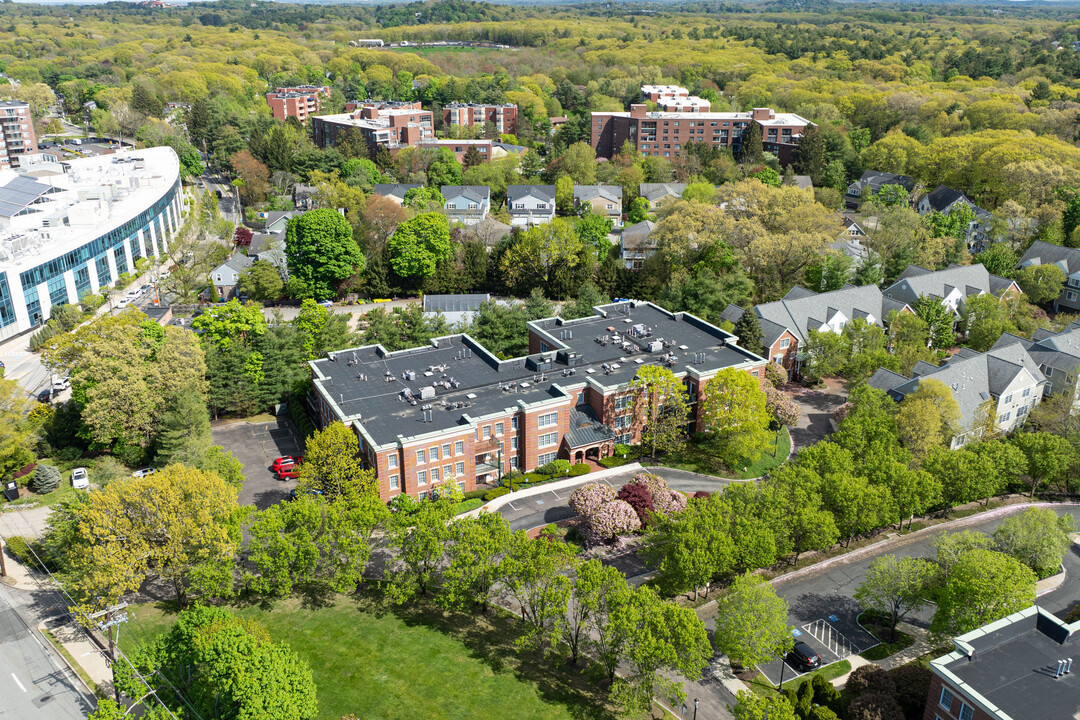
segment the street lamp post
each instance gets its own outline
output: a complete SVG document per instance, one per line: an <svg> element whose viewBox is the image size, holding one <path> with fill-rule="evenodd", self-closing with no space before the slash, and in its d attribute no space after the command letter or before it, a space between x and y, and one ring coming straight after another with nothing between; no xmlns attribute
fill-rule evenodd
<svg viewBox="0 0 1080 720"><path fill-rule="evenodd" d="M697 716L699 703L699 699L695 697L694 702L694 713L693 720L697 720Z"/></svg>

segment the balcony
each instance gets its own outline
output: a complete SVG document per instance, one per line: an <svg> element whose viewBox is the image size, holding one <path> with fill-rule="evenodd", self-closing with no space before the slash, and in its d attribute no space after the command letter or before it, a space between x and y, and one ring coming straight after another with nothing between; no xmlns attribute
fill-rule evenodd
<svg viewBox="0 0 1080 720"><path fill-rule="evenodd" d="M474 449L479 453L497 451L502 448L498 437L493 436L488 438L476 441L474 444Z"/></svg>

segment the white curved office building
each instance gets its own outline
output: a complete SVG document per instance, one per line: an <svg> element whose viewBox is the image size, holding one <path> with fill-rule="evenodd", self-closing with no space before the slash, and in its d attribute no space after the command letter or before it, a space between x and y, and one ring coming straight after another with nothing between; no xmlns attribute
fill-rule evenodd
<svg viewBox="0 0 1080 720"><path fill-rule="evenodd" d="M48 320L53 305L78 302L81 297L114 283L119 274L135 272L135 260L167 253L169 239L180 227L182 200L178 157L170 147L158 147L61 162L45 162L0 172L0 340L33 329Z"/></svg>

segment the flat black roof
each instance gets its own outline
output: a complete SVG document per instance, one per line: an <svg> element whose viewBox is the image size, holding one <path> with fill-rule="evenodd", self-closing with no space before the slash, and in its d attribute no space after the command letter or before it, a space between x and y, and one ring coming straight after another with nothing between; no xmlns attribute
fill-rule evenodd
<svg viewBox="0 0 1080 720"><path fill-rule="evenodd" d="M674 373L709 373L722 368L765 361L736 345L734 336L691 315L667 312L651 304L626 302L598 308L604 315L569 321L551 318L529 324L549 348L543 353L501 361L469 337L460 333L443 337L421 347L389 353L377 345L336 352L311 363L316 385L343 421L358 420L373 443L381 447L401 439L470 426L472 420L566 397L566 389L590 383L609 388L630 382L641 365L654 364L668 366Z"/></svg>
<svg viewBox="0 0 1080 720"><path fill-rule="evenodd" d="M1072 627L1034 606L990 625L956 639L957 651L934 661L935 666L962 682L959 689L969 695L973 691L997 708L999 712L1016 720L1061 720L1080 716L1080 649L1073 636ZM1077 661L1070 673L1054 678L1058 662L1071 657Z"/></svg>

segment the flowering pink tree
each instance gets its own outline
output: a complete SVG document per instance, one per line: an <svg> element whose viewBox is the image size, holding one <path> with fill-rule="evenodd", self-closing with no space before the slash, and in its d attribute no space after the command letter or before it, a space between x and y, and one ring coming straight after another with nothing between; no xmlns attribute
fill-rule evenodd
<svg viewBox="0 0 1080 720"><path fill-rule="evenodd" d="M577 514L587 519L591 518L598 508L605 503L613 500L617 497L615 492L609 485L598 483L589 483L582 486L573 492L569 500L569 507Z"/></svg>
<svg viewBox="0 0 1080 720"><path fill-rule="evenodd" d="M851 402L845 402L837 407L834 411L833 415L833 419L838 423L842 422L848 415L854 407Z"/></svg>
<svg viewBox="0 0 1080 720"><path fill-rule="evenodd" d="M766 387L766 407L770 415L778 424L789 427L794 426L799 420L801 413L800 407L784 393L773 387Z"/></svg>
<svg viewBox="0 0 1080 720"><path fill-rule="evenodd" d="M640 473L633 478L633 483L640 483L647 487L652 497L654 511L659 514L667 516L680 512L685 509L686 505L685 495L671 490L664 479L651 473Z"/></svg>
<svg viewBox="0 0 1080 720"><path fill-rule="evenodd" d="M586 534L593 543L611 542L620 536L632 533L641 529L641 522L636 511L628 502L616 499L603 504L590 516L586 525Z"/></svg>

